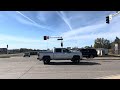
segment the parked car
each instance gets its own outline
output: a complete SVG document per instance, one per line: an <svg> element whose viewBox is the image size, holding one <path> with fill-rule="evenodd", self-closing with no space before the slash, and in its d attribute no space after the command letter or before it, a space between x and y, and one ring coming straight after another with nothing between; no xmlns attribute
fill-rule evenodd
<svg viewBox="0 0 120 90"><path fill-rule="evenodd" d="M30 51L30 55L37 55L39 53L36 51Z"/></svg>
<svg viewBox="0 0 120 90"><path fill-rule="evenodd" d="M93 58L98 56L97 53L96 49L80 49L81 53L82 53L83 57L89 58Z"/></svg>
<svg viewBox="0 0 120 90"><path fill-rule="evenodd" d="M25 52L23 56L24 57L28 56L29 57L30 57L30 53L29 52Z"/></svg>

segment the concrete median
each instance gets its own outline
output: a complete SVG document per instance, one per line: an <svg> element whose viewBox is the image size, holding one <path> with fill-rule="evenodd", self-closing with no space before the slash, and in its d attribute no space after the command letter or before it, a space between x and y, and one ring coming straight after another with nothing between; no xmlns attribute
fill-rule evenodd
<svg viewBox="0 0 120 90"><path fill-rule="evenodd" d="M96 57L93 59L98 60L120 60L120 57Z"/></svg>

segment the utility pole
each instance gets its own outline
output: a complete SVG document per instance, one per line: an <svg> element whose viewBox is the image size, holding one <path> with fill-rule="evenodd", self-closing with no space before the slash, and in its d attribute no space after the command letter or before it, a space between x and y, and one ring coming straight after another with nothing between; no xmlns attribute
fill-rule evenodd
<svg viewBox="0 0 120 90"><path fill-rule="evenodd" d="M7 55L8 53L8 44L7 46Z"/></svg>

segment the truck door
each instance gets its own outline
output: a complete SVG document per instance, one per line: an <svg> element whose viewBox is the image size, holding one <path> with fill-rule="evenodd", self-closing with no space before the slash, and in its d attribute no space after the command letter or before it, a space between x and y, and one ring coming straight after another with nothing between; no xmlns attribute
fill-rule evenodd
<svg viewBox="0 0 120 90"><path fill-rule="evenodd" d="M63 49L63 59L71 59L73 55L72 54L68 49Z"/></svg>
<svg viewBox="0 0 120 90"><path fill-rule="evenodd" d="M62 49L60 48L56 48L54 52L54 59L56 60L60 60L64 59L64 55Z"/></svg>

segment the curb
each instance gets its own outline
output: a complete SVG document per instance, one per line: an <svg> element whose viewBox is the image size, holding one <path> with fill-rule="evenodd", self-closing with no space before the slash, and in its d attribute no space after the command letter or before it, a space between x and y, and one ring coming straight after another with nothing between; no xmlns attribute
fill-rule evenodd
<svg viewBox="0 0 120 90"><path fill-rule="evenodd" d="M118 75L111 75L103 77L95 78L96 79L120 79L120 74L116 74Z"/></svg>

